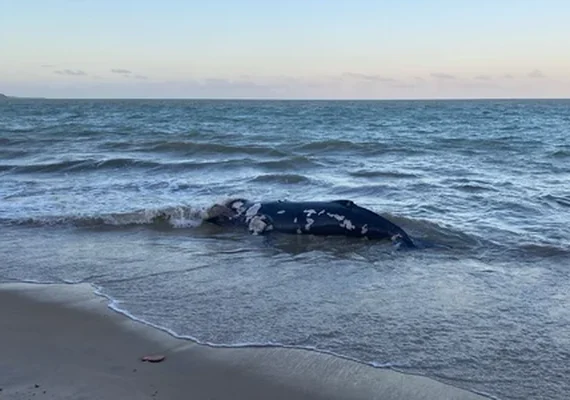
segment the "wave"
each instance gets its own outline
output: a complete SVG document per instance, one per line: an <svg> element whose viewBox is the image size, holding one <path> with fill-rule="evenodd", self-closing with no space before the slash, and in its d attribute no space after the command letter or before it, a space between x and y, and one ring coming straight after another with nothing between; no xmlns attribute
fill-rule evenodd
<svg viewBox="0 0 570 400"><path fill-rule="evenodd" d="M0 157L5 160L10 159L16 159L27 156L29 153L28 151L22 150L0 149Z"/></svg>
<svg viewBox="0 0 570 400"><path fill-rule="evenodd" d="M100 160L92 159L72 160L60 161L49 163L22 165L12 165L6 164L0 165L0 171L8 171L16 173L39 173L68 172L85 171L92 170L113 168L136 167L147 168L160 166L161 164L157 162L139 160L127 158L115 158L117 159Z"/></svg>
<svg viewBox="0 0 570 400"><path fill-rule="evenodd" d="M421 154L426 150L404 143L397 143L394 141L377 141L355 142L344 140L329 139L327 140L315 141L293 147L292 150L303 153L314 154L337 154L342 155L347 158L358 155L371 157L374 156L382 156L388 154L397 154L403 156L409 156Z"/></svg>
<svg viewBox="0 0 570 400"><path fill-rule="evenodd" d="M26 138L22 137L14 138L10 138L0 137L0 145L5 146L19 145L27 143L29 140ZM13 132L12 130L11 133Z"/></svg>
<svg viewBox="0 0 570 400"><path fill-rule="evenodd" d="M260 175L250 180L250 182L255 183L268 183L289 184L293 184L308 183L312 180L304 175L292 174L267 174L263 175Z"/></svg>
<svg viewBox="0 0 570 400"><path fill-rule="evenodd" d="M320 164L304 156L296 156L294 157L285 157L275 160L267 160L263 161L250 158L229 159L200 161L178 161L166 162L136 159L132 158L113 158L104 160L100 160L92 158L88 159L69 160L35 164L0 164L0 172L27 173L87 172L97 170L128 168L157 169L174 170L193 170L218 167L223 168L258 167L264 169L275 171L304 169L319 166Z"/></svg>
<svg viewBox="0 0 570 400"><path fill-rule="evenodd" d="M137 151L148 152L174 152L188 154L222 154L226 155L231 154L242 154L256 156L281 157L288 155L286 153L275 148L257 145L235 145L215 143L210 143L186 141L177 141L173 142L160 142L150 143L140 147Z"/></svg>
<svg viewBox="0 0 570 400"><path fill-rule="evenodd" d="M396 215L388 213L380 213L383 217L400 226L412 237L419 242L420 245L427 245L427 247L432 247L460 249L466 250L472 248L483 246L484 240L455 228L442 225L436 222L425 219L413 218Z"/></svg>
<svg viewBox="0 0 570 400"><path fill-rule="evenodd" d="M519 246L518 250L525 254L529 256L534 256L542 258L557 257L570 257L570 248L566 248L558 246L552 244L540 243L524 243Z"/></svg>
<svg viewBox="0 0 570 400"><path fill-rule="evenodd" d="M375 170L365 169L361 169L355 171L349 172L349 175L354 177L373 178L417 178L419 175L408 173L395 171Z"/></svg>
<svg viewBox="0 0 570 400"><path fill-rule="evenodd" d="M384 217L402 227L417 243L421 247L435 247L439 249L447 249L460 252L464 254L473 254L472 250L476 252L478 258L485 258L485 255L515 257L522 261L540 258L570 258L570 248L562 243L556 243L551 240L542 242L523 242L519 241L511 242L498 242L490 238L471 232L466 232L458 228L443 225L434 221L425 219L405 217L388 213L380 213Z"/></svg>
<svg viewBox="0 0 570 400"><path fill-rule="evenodd" d="M213 348L276 348L295 349L330 355L337 358L350 361L380 369L395 368L399 364L388 362L369 362L333 351L314 346L291 344L270 341L264 342L243 342L225 343L202 340L197 337L190 334L182 334L177 332L173 329L161 324L150 321L142 316L136 315L126 308L120 306L121 301L106 293L103 286L88 283L93 289L93 294L107 299L109 308L115 312L129 319L151 327L168 334L175 338L190 341L195 343Z"/></svg>
<svg viewBox="0 0 570 400"><path fill-rule="evenodd" d="M177 206L154 209L144 209L131 212L119 213L112 213L92 216L86 215L56 216L37 217L11 220L1 220L4 224L36 227L51 226L100 227L128 227L140 225L145 225L157 227L186 228L194 228L200 226L203 222L206 215L206 209L187 206Z"/></svg>
<svg viewBox="0 0 570 400"><path fill-rule="evenodd" d="M550 156L554 158L566 158L570 157L570 150L558 150L554 152L550 155Z"/></svg>
<svg viewBox="0 0 570 400"><path fill-rule="evenodd" d="M548 194L541 197L543 201L557 206L570 207L570 196L563 196L565 195L558 196L550 194Z"/></svg>
<svg viewBox="0 0 570 400"><path fill-rule="evenodd" d="M288 157L277 160L265 161L260 161L256 162L257 166L270 170L295 170L311 168L317 167L322 165L322 164L306 156L296 156L292 157Z"/></svg>
<svg viewBox="0 0 570 400"><path fill-rule="evenodd" d="M451 188L468 193L491 192L496 192L499 190L487 185L478 184L474 183L470 183L468 184L464 184L452 185Z"/></svg>
<svg viewBox="0 0 570 400"><path fill-rule="evenodd" d="M331 139L326 140L316 141L301 145L296 147L295 150L308 151L316 152L323 151L332 151L340 150L338 151L358 150L365 149L368 145L364 143L358 143L350 141L345 140Z"/></svg>

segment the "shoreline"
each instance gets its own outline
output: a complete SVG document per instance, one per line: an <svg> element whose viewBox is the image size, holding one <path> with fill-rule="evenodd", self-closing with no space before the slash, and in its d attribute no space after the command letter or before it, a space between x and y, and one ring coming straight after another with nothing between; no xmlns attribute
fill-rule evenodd
<svg viewBox="0 0 570 400"><path fill-rule="evenodd" d="M199 344L189 339L177 338L166 331L128 317L120 311L111 309L108 298L95 292L90 284L59 284L7 283L0 285L0 383L2 398L21 399L37 395L46 399L188 399L359 399L406 400L434 399L483 400L487 397L422 376L402 373L369 365L323 352L283 347L219 347ZM160 354L167 356L164 361L156 364L141 362L141 356Z"/></svg>

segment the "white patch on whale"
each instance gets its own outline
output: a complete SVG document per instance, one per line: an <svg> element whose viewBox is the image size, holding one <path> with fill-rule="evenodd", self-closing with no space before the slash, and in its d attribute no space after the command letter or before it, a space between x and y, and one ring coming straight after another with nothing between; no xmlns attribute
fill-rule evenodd
<svg viewBox="0 0 570 400"><path fill-rule="evenodd" d="M295 223L299 222L298 221L297 217L295 217L293 221Z"/></svg>
<svg viewBox="0 0 570 400"><path fill-rule="evenodd" d="M312 209L307 209L303 211L303 212L307 214L307 218L311 216L312 214L316 214L317 213L316 210Z"/></svg>
<svg viewBox="0 0 570 400"><path fill-rule="evenodd" d="M241 201L236 201L232 203L232 208L237 209L235 208L239 209L240 208L245 204Z"/></svg>
<svg viewBox="0 0 570 400"><path fill-rule="evenodd" d="M297 234L302 234L302 232L300 228L297 228Z"/></svg>
<svg viewBox="0 0 570 400"><path fill-rule="evenodd" d="M250 219L258 213L261 207L261 205L260 203L256 203L247 209L245 216L246 216L246 220L248 220Z"/></svg>
<svg viewBox="0 0 570 400"><path fill-rule="evenodd" d="M319 216L325 213L327 211L324 209L322 210L318 213Z"/></svg>
<svg viewBox="0 0 570 400"><path fill-rule="evenodd" d="M364 235L368 232L368 228L367 224L364 224L361 229L361 234Z"/></svg>
<svg viewBox="0 0 570 400"><path fill-rule="evenodd" d="M308 218L306 220L307 222L305 226L305 230L308 231L309 231L312 225L315 221L311 218L306 217Z"/></svg>
<svg viewBox="0 0 570 400"><path fill-rule="evenodd" d="M332 218L334 218L339 221L343 221L345 218L346 217L338 214L328 213L327 214L328 216Z"/></svg>
<svg viewBox="0 0 570 400"><path fill-rule="evenodd" d="M341 222L340 226L349 230L351 230L355 229L355 225L353 225L351 221L347 219L345 219Z"/></svg>
<svg viewBox="0 0 570 400"><path fill-rule="evenodd" d="M251 218L249 222L248 229L253 235L257 235L264 232L265 231L271 230L273 227L269 224L266 222L266 218L262 215L256 215Z"/></svg>
<svg viewBox="0 0 570 400"><path fill-rule="evenodd" d="M283 214L287 211L283 210L281 210L276 213L278 214Z"/></svg>
<svg viewBox="0 0 570 400"><path fill-rule="evenodd" d="M394 234L391 238L391 241L394 242L400 242L403 238L401 234L397 233L398 234Z"/></svg>
<svg viewBox="0 0 570 400"><path fill-rule="evenodd" d="M227 207L230 209L235 211L236 215L242 215L245 210L245 204L243 201L239 200L235 200L227 204Z"/></svg>

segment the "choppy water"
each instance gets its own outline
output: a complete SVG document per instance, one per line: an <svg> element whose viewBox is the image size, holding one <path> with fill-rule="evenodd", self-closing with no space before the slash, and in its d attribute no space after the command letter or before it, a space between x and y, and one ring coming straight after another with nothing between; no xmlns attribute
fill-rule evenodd
<svg viewBox="0 0 570 400"><path fill-rule="evenodd" d="M13 100L0 103L0 281L91 282L116 301L115 306L131 315L201 342L223 345L270 344L315 348L402 371L419 373L503 399L567 399L570 385L570 101L412 101L384 102L314 101L113 101ZM444 246L400 252L388 244L355 239L276 235L265 237L203 225L200 220L203 209L233 195L258 200L319 200L350 199L400 224L414 237ZM155 220L164 211L173 217L170 224Z"/></svg>

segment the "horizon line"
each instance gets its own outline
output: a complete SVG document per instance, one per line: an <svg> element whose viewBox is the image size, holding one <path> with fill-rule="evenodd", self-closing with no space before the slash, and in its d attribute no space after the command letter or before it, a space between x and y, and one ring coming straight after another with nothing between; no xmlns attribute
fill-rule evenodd
<svg viewBox="0 0 570 400"><path fill-rule="evenodd" d="M8 95L4 94L4 99L27 100L187 100L202 101L206 100L213 101L305 101L465 101L470 100L474 101L483 100L570 100L570 97L527 97L523 96L517 97L434 97L386 98L361 98L357 97L351 98L333 98L325 97L321 98L285 97L281 98L275 97L96 97L56 97L34 96L22 96ZM0 92L0 98L2 98L2 92Z"/></svg>

